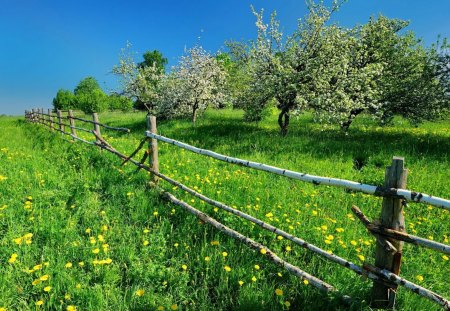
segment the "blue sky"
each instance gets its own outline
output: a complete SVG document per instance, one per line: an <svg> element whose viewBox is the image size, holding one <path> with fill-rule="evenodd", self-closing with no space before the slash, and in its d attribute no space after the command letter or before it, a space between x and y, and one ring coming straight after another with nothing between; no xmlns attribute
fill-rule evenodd
<svg viewBox="0 0 450 311"><path fill-rule="evenodd" d="M301 0L271 0L185 1L89 0L0 0L0 114L22 114L25 109L36 107L50 108L52 99L59 88L72 89L86 76L94 76L106 92L110 91L116 87L115 78L108 72L117 63L121 48L129 41L133 44L133 49L140 55L147 50L159 49L169 60L169 65L174 65L184 49L196 43L199 36L202 45L213 54L222 47L225 40L247 40L255 37L254 18L249 10L252 3L256 9L265 8L267 15L275 9L285 33L291 33L296 27L297 19L304 16L306 12L305 2ZM450 38L450 1L394 0L349 0L335 16L335 20L347 27L366 22L371 15L382 14L411 21L410 28L428 44L434 42L439 34Z"/></svg>

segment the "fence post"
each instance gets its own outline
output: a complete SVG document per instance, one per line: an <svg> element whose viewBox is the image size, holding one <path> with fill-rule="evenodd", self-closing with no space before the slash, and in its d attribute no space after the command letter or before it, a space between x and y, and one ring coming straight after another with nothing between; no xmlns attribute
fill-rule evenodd
<svg viewBox="0 0 450 311"><path fill-rule="evenodd" d="M71 128L71 134L74 136L73 139L74 141L75 139L74 137L77 137L75 127L74 129L75 125L75 120L73 118L73 112L74 111L70 110L68 112L69 119L69 123Z"/></svg>
<svg viewBox="0 0 450 311"><path fill-rule="evenodd" d="M54 130L54 126L53 119L52 110L50 109L48 109L48 112L50 124L50 128L53 133Z"/></svg>
<svg viewBox="0 0 450 311"><path fill-rule="evenodd" d="M62 114L60 110L57 110L57 116L59 124L59 130L64 132L65 131L65 127L62 123ZM62 135L64 134L62 133L61 133Z"/></svg>
<svg viewBox="0 0 450 311"><path fill-rule="evenodd" d="M95 121L94 126L94 131L99 137L103 137L101 135L98 116L97 112L92 114L93 118L94 123ZM100 142L98 138L96 138L96 142Z"/></svg>
<svg viewBox="0 0 450 311"><path fill-rule="evenodd" d="M380 220L380 226L393 229L400 231L405 232L405 223L403 213L403 200L390 197L383 197L382 210ZM378 268L386 269L398 275L400 271L403 242L395 240L389 240L398 251L393 254L387 252L382 246L377 243L376 247L375 264ZM406 189L406 184L408 171L404 167L404 158L393 156L392 165L386 168L384 187L391 188L397 188ZM375 308L394 308L395 303L397 286L390 287L375 281L373 285L372 292L371 306Z"/></svg>
<svg viewBox="0 0 450 311"><path fill-rule="evenodd" d="M148 145L149 162L151 169L155 172L159 173L158 147L158 143L156 139L152 138ZM147 129L152 133L157 134L156 117L149 114L148 116L147 114ZM152 176L152 180L156 185L158 182L159 177L154 174L151 174Z"/></svg>

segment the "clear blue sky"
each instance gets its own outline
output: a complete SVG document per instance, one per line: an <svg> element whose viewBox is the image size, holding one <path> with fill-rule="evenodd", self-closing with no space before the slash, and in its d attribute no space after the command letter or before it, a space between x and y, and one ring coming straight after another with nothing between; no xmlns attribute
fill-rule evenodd
<svg viewBox="0 0 450 311"><path fill-rule="evenodd" d="M256 9L265 8L267 15L273 10L277 11L285 33L291 33L296 27L297 19L306 15L306 6L303 0L263 0L193 1L81 0L0 0L0 114L22 114L25 109L36 107L50 108L52 99L59 88L73 89L81 79L87 76L94 76L106 92L116 87L115 79L109 72L117 61L120 50L129 40L133 45L133 49L141 54L147 50L159 49L169 60L169 65L174 65L186 46L191 47L201 35L201 44L213 54L222 47L225 40L233 39L238 40L255 38L254 18L249 10L252 3ZM396 0L349 0L334 18L342 25L349 26L366 22L371 15L383 14L412 21L409 27L428 44L434 42L439 34L450 38L450 1Z"/></svg>

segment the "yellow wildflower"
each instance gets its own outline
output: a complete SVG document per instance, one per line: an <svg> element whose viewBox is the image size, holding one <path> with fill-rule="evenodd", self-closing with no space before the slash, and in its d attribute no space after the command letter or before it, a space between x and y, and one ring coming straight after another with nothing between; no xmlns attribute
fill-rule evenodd
<svg viewBox="0 0 450 311"><path fill-rule="evenodd" d="M256 270L260 270L260 266L258 265L254 265L254 269Z"/></svg>
<svg viewBox="0 0 450 311"><path fill-rule="evenodd" d="M145 291L142 289L138 289L135 294L140 297L144 295Z"/></svg>
<svg viewBox="0 0 450 311"><path fill-rule="evenodd" d="M283 295L283 291L281 289L277 288L275 291L276 295L279 296Z"/></svg>
<svg viewBox="0 0 450 311"><path fill-rule="evenodd" d="M424 279L425 278L421 275L417 275L416 278L418 281L422 282Z"/></svg>
<svg viewBox="0 0 450 311"><path fill-rule="evenodd" d="M66 309L68 311L76 311L77 310L76 306L70 305L68 305Z"/></svg>
<svg viewBox="0 0 450 311"><path fill-rule="evenodd" d="M227 266L225 266L224 269L226 272L230 272L231 271L231 267Z"/></svg>
<svg viewBox="0 0 450 311"><path fill-rule="evenodd" d="M16 261L18 255L15 253L13 253L8 261L11 265L12 264Z"/></svg>
<svg viewBox="0 0 450 311"><path fill-rule="evenodd" d="M177 304L172 304L174 305L171 305L170 309L171 307L171 310L177 310L178 308Z"/></svg>
<svg viewBox="0 0 450 311"><path fill-rule="evenodd" d="M45 286L43 290L46 292L50 292L51 288L50 286L46 286L46 288Z"/></svg>
<svg viewBox="0 0 450 311"><path fill-rule="evenodd" d="M306 279L304 279L303 282L306 286L307 285L309 284L309 281Z"/></svg>
<svg viewBox="0 0 450 311"><path fill-rule="evenodd" d="M203 259L206 261L210 261L210 257L208 256L207 256Z"/></svg>
<svg viewBox="0 0 450 311"><path fill-rule="evenodd" d="M47 281L49 279L49 275L44 275L40 277L39 280L42 281Z"/></svg>
<svg viewBox="0 0 450 311"><path fill-rule="evenodd" d="M267 250L263 248L261 250L260 248L260 253L264 255L265 254L267 253Z"/></svg>
<svg viewBox="0 0 450 311"><path fill-rule="evenodd" d="M36 303L36 306L40 306L44 304L44 301L43 300L40 300L36 301L35 305Z"/></svg>
<svg viewBox="0 0 450 311"><path fill-rule="evenodd" d="M184 264L181 266L183 270L187 270L187 265Z"/></svg>
<svg viewBox="0 0 450 311"><path fill-rule="evenodd" d="M225 257L229 256L228 255L228 253L226 252L222 252L222 256Z"/></svg>
<svg viewBox="0 0 450 311"><path fill-rule="evenodd" d="M241 287L244 283L243 281L239 280L238 283Z"/></svg>
<svg viewBox="0 0 450 311"><path fill-rule="evenodd" d="M65 265L65 268L71 268L73 266L71 262L67 262Z"/></svg>

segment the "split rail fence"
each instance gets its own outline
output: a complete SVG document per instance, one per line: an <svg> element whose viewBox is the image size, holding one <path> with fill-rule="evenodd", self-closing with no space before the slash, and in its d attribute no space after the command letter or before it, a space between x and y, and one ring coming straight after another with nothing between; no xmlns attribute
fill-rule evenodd
<svg viewBox="0 0 450 311"><path fill-rule="evenodd" d="M279 235L316 254L373 281L371 303L374 308L394 308L398 287L402 286L411 291L436 303L445 309L450 311L450 301L434 292L399 276L404 242L431 249L446 254L450 254L450 246L406 233L404 217L402 211L407 202L428 204L450 211L450 200L432 196L427 194L406 190L407 171L404 167L404 158L394 156L391 166L386 168L384 186L375 186L342 179L310 175L250 161L222 155L209 150L202 149L157 134L156 120L155 116L147 116L147 130L136 150L129 156L124 155L111 146L101 135L101 127L112 130L129 132L127 128L114 127L100 123L96 112L92 116L92 120L75 117L72 111L56 111L56 115L49 109L46 114L41 108L25 112L26 120L47 126L50 130L59 132L81 142L97 146L114 154L123 160L122 165L129 162L151 173L153 183L166 199L181 207L222 232L240 241L264 255L267 259L283 267L289 272L307 281L312 285L324 292L337 294L347 303L352 302L351 298L338 292L336 288L322 280L285 261L267 247L228 227L158 187L158 182L160 178L209 204L252 222L264 229ZM272 225L218 201L214 200L159 172L158 140L189 151L229 163L284 176L317 185L325 185L339 187L376 196L383 197L380 219L372 223L357 206L353 206L352 211L366 228L376 239L375 266L365 263L361 266L324 250ZM91 142L77 136L77 130L93 134L95 140ZM148 148L139 162L133 158L148 142ZM90 129L76 126L75 121L89 124L94 127ZM149 165L145 164L149 158Z"/></svg>

